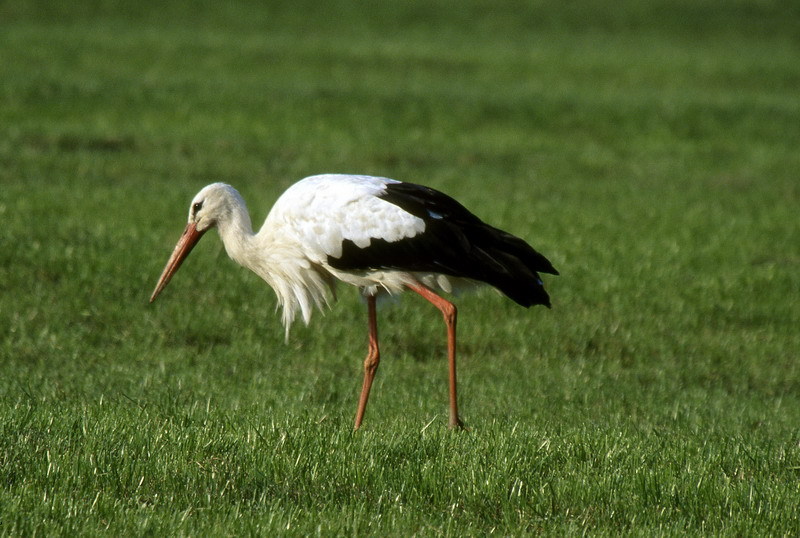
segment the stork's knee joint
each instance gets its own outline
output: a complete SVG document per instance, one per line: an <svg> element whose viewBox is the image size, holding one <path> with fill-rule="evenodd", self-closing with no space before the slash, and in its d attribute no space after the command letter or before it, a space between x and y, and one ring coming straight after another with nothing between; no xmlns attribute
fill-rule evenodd
<svg viewBox="0 0 800 538"><path fill-rule="evenodd" d="M455 323L457 316L457 309L455 305L449 302L443 306L442 311L443 316L446 322L449 324Z"/></svg>
<svg viewBox="0 0 800 538"><path fill-rule="evenodd" d="M380 359L380 355L378 349L370 347L369 352L364 362L364 368L365 372L373 371L377 369Z"/></svg>

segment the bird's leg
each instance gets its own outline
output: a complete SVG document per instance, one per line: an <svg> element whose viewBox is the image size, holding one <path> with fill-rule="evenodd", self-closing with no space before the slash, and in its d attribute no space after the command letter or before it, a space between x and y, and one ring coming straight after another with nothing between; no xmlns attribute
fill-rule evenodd
<svg viewBox="0 0 800 538"><path fill-rule="evenodd" d="M364 363L364 378L355 421L354 429L358 429L361 425L367 404L372 383L378 368L380 357L378 342L376 307L376 298L373 294L367 297L368 313L369 337L368 353Z"/></svg>
<svg viewBox="0 0 800 538"><path fill-rule="evenodd" d="M463 428L463 424L459 417L457 402L456 379L456 333L457 311L456 306L421 284L408 284L409 289L413 290L431 303L442 312L447 328L448 342L449 382L450 412L449 427L454 428Z"/></svg>

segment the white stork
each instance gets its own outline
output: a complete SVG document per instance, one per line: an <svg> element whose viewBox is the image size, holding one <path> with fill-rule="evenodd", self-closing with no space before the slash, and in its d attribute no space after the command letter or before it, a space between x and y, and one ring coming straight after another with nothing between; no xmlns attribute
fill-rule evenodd
<svg viewBox="0 0 800 538"><path fill-rule="evenodd" d="M361 425L380 356L376 320L376 296L384 291L394 295L408 288L426 299L442 312L447 327L449 371L450 427L462 427L457 408L456 387L456 306L432 290L451 292L454 287L479 282L490 284L524 307L540 304L550 307L550 299L537 272L558 274L550 262L521 239L482 222L453 198L428 187L379 177L331 174L308 177L294 184L278 198L260 231L254 234L246 205L239 193L231 186L220 182L206 186L192 199L187 225L161 275L149 302L153 302L170 280L199 239L210 228L217 227L227 253L233 260L256 273L273 288L283 309L282 320L287 333L298 311L308 325L315 306L321 309L329 302L337 279L360 288L368 304L369 351L364 362L364 379L355 420L355 429Z"/></svg>

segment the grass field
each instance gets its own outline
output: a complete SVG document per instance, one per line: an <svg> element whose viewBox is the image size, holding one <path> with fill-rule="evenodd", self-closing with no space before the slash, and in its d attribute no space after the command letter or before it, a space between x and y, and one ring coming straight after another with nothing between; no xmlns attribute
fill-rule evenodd
<svg viewBox="0 0 800 538"><path fill-rule="evenodd" d="M800 535L800 12L796 4L768 0L605 2L354 2L95 2L0 2L0 535L567 535ZM452 194L485 220L527 239L562 272L546 280L555 308L524 310L489 290L460 297L460 396L468 433L447 431L444 329L437 311L411 295L380 310L383 359L363 430L351 432L366 345L366 311L355 290L342 288L335 308L285 339L271 289L228 259L215 233L203 241L155 305L146 301L183 225L191 197L206 183L223 180L239 187L259 225L275 198L296 179L320 172L360 172L428 184Z"/></svg>

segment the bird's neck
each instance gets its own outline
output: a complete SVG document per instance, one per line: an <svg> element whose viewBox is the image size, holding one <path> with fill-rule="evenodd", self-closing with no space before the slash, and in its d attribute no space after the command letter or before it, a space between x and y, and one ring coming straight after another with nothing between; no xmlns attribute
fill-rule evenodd
<svg viewBox="0 0 800 538"><path fill-rule="evenodd" d="M244 207L234 207L229 218L221 219L218 223L218 231L228 255L235 261L241 265L248 267L249 263L250 244L254 235L251 222L249 215Z"/></svg>

